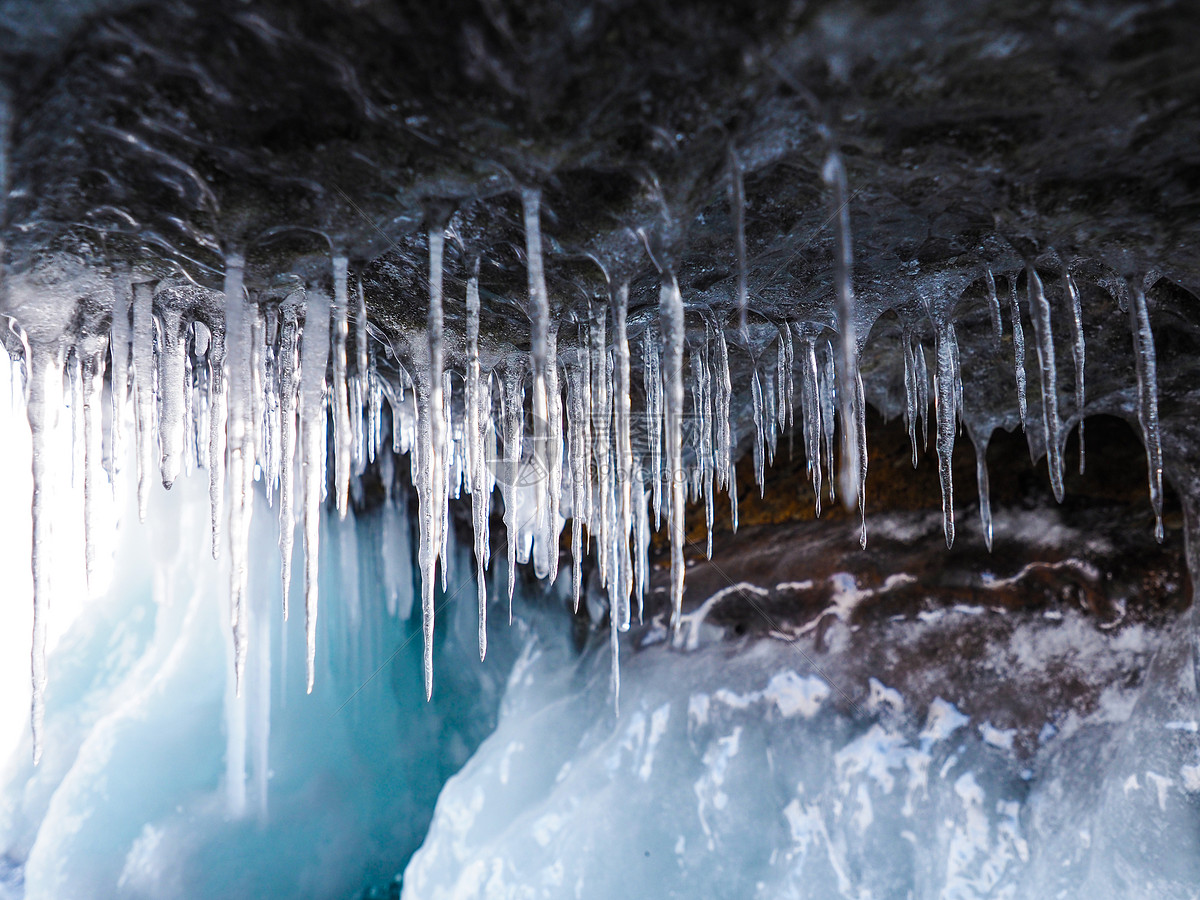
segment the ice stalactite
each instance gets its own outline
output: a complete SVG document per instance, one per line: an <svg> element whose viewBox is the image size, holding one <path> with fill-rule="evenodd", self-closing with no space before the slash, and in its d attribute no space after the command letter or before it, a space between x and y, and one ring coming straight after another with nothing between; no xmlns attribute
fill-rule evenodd
<svg viewBox="0 0 1200 900"><path fill-rule="evenodd" d="M420 507L420 537L419 560L422 582L422 629L424 641L423 667L426 699L433 695L433 643L435 619L434 592L434 574L441 551L446 520L446 423L444 417L443 378L443 262L445 234L438 225L429 228L429 302L427 326L429 367L417 378L418 410L421 451L418 491Z"/></svg>
<svg viewBox="0 0 1200 900"><path fill-rule="evenodd" d="M226 337L226 378L228 385L228 441L231 496L229 508L230 580L230 610L233 639L235 684L239 697L248 650L248 628L249 612L247 603L249 536L252 508L252 487L255 452L251 397L252 393L252 321L255 314L243 293L244 261L240 253L230 252L226 257L225 287Z"/></svg>
<svg viewBox="0 0 1200 900"><path fill-rule="evenodd" d="M631 428L631 371L627 324L629 287L627 282L616 287L613 300L615 389L616 457L617 489L619 493L619 510L617 534L617 557L621 580L618 589L622 599L620 621L621 629L628 629L630 622L630 596L633 589L633 570L629 542L635 514L633 510L633 458Z"/></svg>
<svg viewBox="0 0 1200 900"><path fill-rule="evenodd" d="M589 523L589 534L595 541L597 562L602 582L607 585L611 553L611 516L614 498L611 489L612 472L609 462L611 447L611 398L609 393L611 381L606 332L607 304L595 297L589 300L589 344L590 400L588 415L592 431L589 455L596 474Z"/></svg>
<svg viewBox="0 0 1200 900"><path fill-rule="evenodd" d="M994 345L998 352L1003 338L1003 329L1000 304L994 275L990 268L985 268L985 275L988 298L989 313L993 331Z"/></svg>
<svg viewBox="0 0 1200 900"><path fill-rule="evenodd" d="M517 485L521 464L523 430L525 362L523 358L513 356L507 361L502 376L502 420L504 452L503 457L504 469L501 480L501 491L504 504L504 520L506 531L507 559L507 584L510 624L512 613L512 603L515 585L519 524L517 505Z"/></svg>
<svg viewBox="0 0 1200 900"><path fill-rule="evenodd" d="M993 549L993 524L990 500L990 486L987 463L987 453L990 436L987 432L979 433L972 431L970 433L976 459L976 473L981 524L985 544L989 552Z"/></svg>
<svg viewBox="0 0 1200 900"><path fill-rule="evenodd" d="M814 338L807 334L803 337L802 358L802 388L801 392L802 420L807 472L813 487L815 498L815 513L818 518L821 514L822 470L821 450L822 430L822 408L820 379Z"/></svg>
<svg viewBox="0 0 1200 900"><path fill-rule="evenodd" d="M110 381L112 405L110 439L109 472L110 480L115 493L117 481L117 475L123 451L123 433L124 411L128 396L130 351L131 347L131 316L132 288L128 267L122 266L116 269L113 278L113 307L110 326L109 343L111 362L111 372Z"/></svg>
<svg viewBox="0 0 1200 900"><path fill-rule="evenodd" d="M298 316L301 309L297 291L285 298L280 310L279 343L277 361L279 409L279 535L283 620L287 621L289 610L289 600L295 524L294 513L294 476L296 433L298 348L300 336Z"/></svg>
<svg viewBox="0 0 1200 900"><path fill-rule="evenodd" d="M738 524L735 454L736 450L733 440L733 424L731 420L732 388L727 345L723 327L718 323L715 342L716 362L714 377L715 388L716 428L716 468L720 486L726 490L730 499L731 513L731 530L736 533Z"/></svg>
<svg viewBox="0 0 1200 900"><path fill-rule="evenodd" d="M140 281L133 285L133 350L137 461L138 511L140 521L145 521L149 496L151 471L154 467L155 434L154 427L156 401L154 380L155 360L154 346L153 283Z"/></svg>
<svg viewBox="0 0 1200 900"><path fill-rule="evenodd" d="M159 304L159 319L161 323L158 368L160 467L163 487L170 488L180 473L183 451L185 429L188 423L185 419L185 359L187 352L187 322L183 316L183 311L167 297L161 297L165 301Z"/></svg>
<svg viewBox="0 0 1200 900"><path fill-rule="evenodd" d="M1085 401L1085 360L1086 356L1080 292L1071 272L1067 271L1064 278L1071 306L1072 351L1075 373L1074 392L1076 411L1079 417L1078 432L1079 454L1079 473L1083 474L1085 469L1084 417Z"/></svg>
<svg viewBox="0 0 1200 900"><path fill-rule="evenodd" d="M672 627L677 627L681 618L684 581L685 503L682 458L682 432L684 405L683 372L684 326L684 308L679 288L673 273L666 272L660 290L659 315L664 348L663 363L663 379L665 387L665 403L667 467L670 490L670 502L668 520L671 548L671 591Z"/></svg>
<svg viewBox="0 0 1200 900"><path fill-rule="evenodd" d="M107 342L102 334L85 341L81 360L83 404L84 448L84 518L85 572L89 585L94 582L97 558L96 544L98 536L96 483L97 469L103 454L102 447L102 416L101 409L105 368L104 361Z"/></svg>
<svg viewBox="0 0 1200 900"><path fill-rule="evenodd" d="M868 456L866 426L866 413L865 392L860 371L856 376L855 430L858 453L857 494L860 513L860 546L865 550L867 542L867 530L865 510L865 487L868 468Z"/></svg>
<svg viewBox="0 0 1200 900"><path fill-rule="evenodd" d="M1154 341L1146 298L1142 286L1134 284L1132 288L1132 299L1126 299L1133 339L1138 390L1138 418L1147 455L1149 490L1152 505L1156 519L1155 536L1160 543L1164 540L1163 515L1163 464L1158 407L1157 360Z"/></svg>
<svg viewBox="0 0 1200 900"><path fill-rule="evenodd" d="M585 339L581 336L575 349L575 363L566 368L568 408L568 457L570 465L572 513L571 533L572 581L573 609L578 612L582 589L583 530L587 517L586 502L588 494L588 460L590 448L587 436L586 410L584 400L584 383L587 378L586 365L588 352Z"/></svg>
<svg viewBox="0 0 1200 900"><path fill-rule="evenodd" d="M1047 459L1052 489L1056 500L1063 501L1063 476L1062 445L1060 440L1061 424L1058 406L1057 377L1057 367L1054 348L1050 306L1040 276L1032 265L1026 268L1027 288L1039 363L1043 426L1047 451Z"/></svg>
<svg viewBox="0 0 1200 900"><path fill-rule="evenodd" d="M329 350L331 304L328 296L315 287L306 290L306 308L302 343L298 409L300 421L305 581L306 684L308 693L312 693L315 677L316 630L318 606L319 545L322 495L325 484L326 422L325 399L325 379Z"/></svg>
<svg viewBox="0 0 1200 900"><path fill-rule="evenodd" d="M219 558L221 538L221 522L223 503L226 426L225 397L225 330L223 321L220 326L214 325L209 342L208 359L209 363L208 384L209 443L208 448L211 552L214 559Z"/></svg>
<svg viewBox="0 0 1200 900"><path fill-rule="evenodd" d="M557 526L550 522L550 417L548 390L549 367L558 365L550 353L550 308L545 276L540 220L540 191L528 187L521 193L526 244L528 288L530 301L532 388L535 466L538 476L535 482L535 532L538 536L539 551L544 554L549 532Z"/></svg>
<svg viewBox="0 0 1200 900"><path fill-rule="evenodd" d="M333 259L334 288L332 350L333 354L333 379L331 404L334 420L335 502L340 517L344 518L348 508L348 497L353 447L353 434L349 402L347 376L347 343L349 336L348 311L348 261L345 256L335 255ZM361 413L361 405L355 414Z"/></svg>
<svg viewBox="0 0 1200 900"><path fill-rule="evenodd" d="M917 466L919 457L917 435L918 399L916 364L912 338L906 331L902 339L903 348L905 403L904 417L911 447L911 460L914 470Z"/></svg>
<svg viewBox="0 0 1200 900"><path fill-rule="evenodd" d="M46 661L47 621L51 597L53 561L50 557L53 527L50 497L53 475L48 439L62 404L62 351L58 343L29 340L27 415L32 437L32 475L33 479L32 522L33 621L31 663L32 686L31 717L34 765L40 761L44 742L45 692L48 681Z"/></svg>
<svg viewBox="0 0 1200 900"><path fill-rule="evenodd" d="M822 431L823 456L826 467L826 483L828 490L828 497L831 502L836 500L836 476L834 466L834 452L835 422L837 401L836 396L835 353L831 341L825 340L821 346L819 377L819 398L821 406L821 414L820 419Z"/></svg>
<svg viewBox="0 0 1200 900"><path fill-rule="evenodd" d="M658 345L651 328L647 327L643 337L643 370L645 397L645 415L649 457L650 461L651 499L656 530L660 526L662 457L662 385L660 368L661 364Z"/></svg>
<svg viewBox="0 0 1200 900"><path fill-rule="evenodd" d="M957 402L955 394L955 384L958 376L956 363L958 358L955 333L953 325L943 323L938 326L936 336L937 369L935 378L936 430L936 443L942 494L943 526L947 547L952 547L955 536L955 527L953 505L953 486L952 459L957 427Z"/></svg>
<svg viewBox="0 0 1200 900"><path fill-rule="evenodd" d="M1024 333L1017 290L1017 275L1009 275L1010 295L1010 310L1012 325L1014 356L1014 369L1016 384L1019 416L1023 430L1026 426L1027 404Z"/></svg>
<svg viewBox="0 0 1200 900"><path fill-rule="evenodd" d="M466 409L467 415L467 449L472 497L472 515L478 608L478 640L480 661L486 657L487 643L486 619L487 615L487 589L485 573L489 563L489 523L491 486L488 482L487 464L484 455L484 434L489 416L490 394L485 394L482 381L479 345L480 317L480 301L478 275L478 260L468 280L466 297L467 315L466 335L467 343Z"/></svg>
<svg viewBox="0 0 1200 900"><path fill-rule="evenodd" d="M853 254L845 170L840 155L834 152L828 156L823 169L823 179L832 192L832 202L834 207L836 315L839 334L837 349L837 391L842 423L841 491L843 505L851 511L858 501L857 492L859 472L859 443L850 425L858 420L854 409L858 374L856 324L856 307L853 289Z"/></svg>

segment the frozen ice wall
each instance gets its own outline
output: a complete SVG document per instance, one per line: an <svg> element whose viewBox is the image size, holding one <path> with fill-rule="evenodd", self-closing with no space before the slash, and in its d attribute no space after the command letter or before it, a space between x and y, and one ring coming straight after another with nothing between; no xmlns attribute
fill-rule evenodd
<svg viewBox="0 0 1200 900"><path fill-rule="evenodd" d="M138 525L131 508L124 517L115 564L117 576L106 593L90 601L51 654L45 753L36 769L30 763L28 731L4 773L0 797L0 897L57 900L105 897L183 898L342 897L389 882L421 840L438 791L445 778L463 763L491 726L508 667L531 633L520 623L494 632L486 664L478 661L474 580L470 558L450 540L452 567L446 591L437 593L443 625L434 651L442 677L431 704L423 698L419 623L412 615L416 572L402 495L357 520L326 511L320 585L324 599L316 687L305 695L304 616L281 622L274 516L257 491L250 544L250 630L255 634L240 698L234 695L227 564L207 558L208 512L205 479L185 477L169 492L153 492L148 524ZM24 730L28 709L23 703L17 715Z"/></svg>
<svg viewBox="0 0 1200 900"><path fill-rule="evenodd" d="M939 695L923 705L876 679L857 707L839 689L847 662L862 649L840 624L828 638L842 649L823 655L809 639L704 644L684 654L661 643L624 655L620 720L612 718L604 654L574 664L553 652L528 652L513 671L497 730L442 793L428 838L405 872L405 900L576 898L856 898L1181 898L1195 897L1200 878L1200 757L1192 623L1185 620L1155 635L1139 627L1107 635L1080 613L1070 613L1048 626L1035 615L1014 623L1009 641L978 661L979 677L1047 684L1074 663L1101 680L1126 667L1150 666L1141 685L1109 684L1096 706L1020 732L967 714ZM894 624L888 638L904 643L940 630L947 636L985 612L963 609ZM969 696L978 685L943 685Z"/></svg>

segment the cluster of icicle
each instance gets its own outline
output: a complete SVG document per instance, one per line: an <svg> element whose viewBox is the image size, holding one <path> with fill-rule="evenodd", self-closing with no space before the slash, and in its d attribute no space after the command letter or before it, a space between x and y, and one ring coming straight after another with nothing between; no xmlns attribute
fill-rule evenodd
<svg viewBox="0 0 1200 900"><path fill-rule="evenodd" d="M377 364L361 288L351 296L348 260L333 256L333 297L313 287L258 303L243 288L243 257L227 254L223 305L115 273L110 330L69 344L29 340L23 331L28 416L33 435L34 621L32 722L35 760L40 752L44 709L47 511L39 486L47 483L46 424L66 367L81 401L86 533L93 534L94 481L103 458L115 483L127 403L133 402L139 510L144 518L154 469L168 488L185 466L208 469L213 556L227 543L231 563L230 610L238 684L246 662L248 539L255 480L277 504L284 610L286 618L298 492L303 544L308 689L312 691L317 617L319 522L327 484L327 426L333 423L333 490L337 510L346 513L350 481L383 451L386 406L390 408L392 452L408 454L419 499L419 538L426 694L431 693L436 570L447 552L449 500L470 492L477 568L480 655L485 654L490 512L495 486L504 503L510 613L516 565L532 560L538 577L556 578L560 529L569 517L573 592L578 607L584 554L590 548L611 609L614 690L619 687L618 634L630 628L634 602L641 618L647 585L651 520L670 529L672 622L678 625L683 596L686 502L703 502L710 554L717 492L726 491L737 528L737 424L725 320L708 308L698 308L705 330L689 352L684 300L672 272L662 273L658 324L645 327L640 348L631 349L627 325L629 285L619 284L565 335L551 318L544 272L539 193L523 191L532 339L529 354L512 352L485 372L480 355L480 297L477 271L468 277L466 355L456 373L445 365L442 267L445 233L430 229L427 346L385 378ZM836 220L836 330L807 322L779 322L777 340L759 354L750 384L754 469L758 486L797 410L819 515L823 487L834 498L834 435L841 433L839 488L846 507L863 509L867 458L863 383L858 370L849 222L844 214ZM916 464L919 426L927 438L932 399L947 543L954 535L951 455L962 418L962 383L954 324L931 313L936 337L932 372L919 337L904 338L906 419ZM1035 268L1026 268L1051 477L1056 496L1062 493L1062 435L1049 304ZM1152 502L1161 517L1162 494L1153 344L1144 294L1115 283L1129 310L1136 351L1140 417L1149 458ZM1022 421L1026 411L1023 337L1015 273L1009 275L1015 378ZM1067 275L1074 339L1075 403L1084 408L1084 343L1078 288ZM631 353L640 352L645 394L645 438L634 456ZM984 437L974 435L979 463L980 507L989 547L991 534ZM833 156L824 174L843 213L846 177ZM107 383L114 406L108 452L102 453L103 391ZM1003 326L995 278L986 272L997 340ZM532 435L526 435L526 380L532 384ZM745 286L739 278L739 333L745 332Z"/></svg>

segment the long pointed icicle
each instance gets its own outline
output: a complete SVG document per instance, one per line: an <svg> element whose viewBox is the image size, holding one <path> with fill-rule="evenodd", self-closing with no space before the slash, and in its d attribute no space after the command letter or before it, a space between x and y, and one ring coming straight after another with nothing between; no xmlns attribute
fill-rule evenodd
<svg viewBox="0 0 1200 900"><path fill-rule="evenodd" d="M334 414L335 500L339 517L344 519L348 508L348 496L353 444L353 433L350 417L347 378L347 343L349 334L348 317L348 261L345 256L337 255L333 259L334 293L333 318L333 393L331 406Z"/></svg>
<svg viewBox="0 0 1200 900"><path fill-rule="evenodd" d="M84 509L85 571L89 586L93 583L95 574L97 525L95 511L96 502L95 481L96 468L102 455L101 441L102 437L101 416L102 388L104 376L104 351L102 343L101 348L85 351L82 361L84 435Z"/></svg>
<svg viewBox="0 0 1200 900"><path fill-rule="evenodd" d="M309 289L307 293L307 306L302 340L301 373L299 391L303 493L303 519L305 579L306 689L311 694L315 678L316 627L318 608L318 570L322 491L325 483L324 464L326 449L326 414L324 402L325 378L329 355L331 306L329 297L317 289Z"/></svg>
<svg viewBox="0 0 1200 900"><path fill-rule="evenodd" d="M1081 295L1070 271L1065 274L1065 280L1071 305L1072 347L1075 372L1075 400L1076 410L1079 417L1078 433L1079 451L1079 473L1083 474L1085 469L1084 421L1085 395L1085 344L1082 317Z"/></svg>
<svg viewBox="0 0 1200 900"><path fill-rule="evenodd" d="M487 587L484 573L488 562L488 519L490 503L490 491L485 487L487 478L483 447L483 430L486 426L479 354L480 303L477 266L468 280L466 293L468 366L466 383L467 401L467 432L472 494L472 515L478 603L478 644L481 662L485 657L487 646L486 616L487 612Z"/></svg>
<svg viewBox="0 0 1200 900"><path fill-rule="evenodd" d="M630 356L627 333L628 283L622 283L614 293L614 341L616 380L614 393L616 429L616 468L619 511L616 547L622 581L617 587L620 599L619 627L624 631L630 627L630 596L633 589L633 561L630 555L630 535L633 524L632 487L633 461L631 431L631 375Z"/></svg>
<svg viewBox="0 0 1200 900"><path fill-rule="evenodd" d="M526 245L528 287L530 299L532 380L533 396L534 454L538 477L535 487L536 507L535 531L541 544L548 533L549 505L549 416L547 385L547 369L549 358L550 309L545 277L542 241L540 226L540 191L532 188L522 189L522 200Z"/></svg>
<svg viewBox="0 0 1200 900"><path fill-rule="evenodd" d="M110 332L110 351L112 362L111 386L112 402L112 422L110 434L110 479L115 491L117 472L122 462L124 412L128 394L131 333L131 316L132 288L128 267L119 267L113 277L114 303Z"/></svg>
<svg viewBox="0 0 1200 900"><path fill-rule="evenodd" d="M154 374L155 365L154 356L153 283L140 282L134 285L133 324L133 356L135 377L136 413L136 437L138 468L138 488L137 495L139 520L144 522L146 518L150 485L150 472L154 465L154 416L155 407Z"/></svg>
<svg viewBox="0 0 1200 900"><path fill-rule="evenodd" d="M911 447L911 459L914 470L918 464L917 420L918 409L915 356L913 350L911 338L906 332L903 339L905 395L906 393L905 419Z"/></svg>
<svg viewBox="0 0 1200 900"><path fill-rule="evenodd" d="M290 296L285 301L280 311L282 318L280 328L278 366L279 377L280 453L279 471L280 475L279 536L283 609L283 621L288 620L292 559L294 540L294 459L296 439L297 376L298 306Z"/></svg>
<svg viewBox="0 0 1200 900"><path fill-rule="evenodd" d="M1024 332L1021 318L1021 314L1017 291L1017 277L1013 274L1010 278L1010 308L1012 324L1014 355L1014 370L1016 382L1019 415L1022 429L1026 428L1027 405Z"/></svg>
<svg viewBox="0 0 1200 900"><path fill-rule="evenodd" d="M836 307L839 336L837 348L837 388L842 424L842 455L840 473L842 500L847 510L852 510L857 502L857 485L859 474L858 444L851 423L856 421L855 406L857 372L857 341L855 329L855 301L852 284L853 257L845 170L839 155L832 151L823 167L823 179L833 193L835 228L835 281L837 293Z"/></svg>
<svg viewBox="0 0 1200 900"><path fill-rule="evenodd" d="M665 386L667 467L670 489L669 525L671 540L671 591L672 627L677 628L681 618L684 580L685 502L682 463L682 431L684 407L683 373L684 315L683 301L674 274L666 273L660 291L660 325L664 347L663 372Z"/></svg>
<svg viewBox="0 0 1200 900"><path fill-rule="evenodd" d="M985 271L986 284L988 291L989 312L993 330L994 345L998 352L1001 345L1003 334L1003 330L1000 305L994 275L989 267Z"/></svg>
<svg viewBox="0 0 1200 900"><path fill-rule="evenodd" d="M988 437L973 437L976 459L977 488L978 486L981 525L987 550L991 552L993 544L993 525L990 501L990 487L987 464L987 452L989 441Z"/></svg>
<svg viewBox="0 0 1200 900"><path fill-rule="evenodd" d="M160 311L161 329L161 341L158 356L158 393L160 398L159 439L161 449L160 460L160 473L164 487L170 489L181 470L185 427L184 394L186 389L184 381L187 340L187 324L183 319L181 310L169 304L164 304Z"/></svg>
<svg viewBox="0 0 1200 900"><path fill-rule="evenodd" d="M1134 348L1139 397L1138 416L1147 455L1149 490L1156 521L1155 535L1160 544L1164 539L1163 520L1163 489L1162 484L1163 464L1158 409L1157 366L1154 341L1145 294L1140 285L1134 285L1132 300L1128 305Z"/></svg>
<svg viewBox="0 0 1200 900"><path fill-rule="evenodd" d="M719 394L716 402L717 412L717 463L722 485L727 490L731 507L731 530L736 533L738 525L736 474L731 416L732 386L728 356L728 347L723 327L717 327L716 332L716 369L715 380Z"/></svg>
<svg viewBox="0 0 1200 900"><path fill-rule="evenodd" d="M446 424L444 420L443 376L443 276L444 232L436 226L429 229L430 267L429 274L430 294L427 326L429 366L418 387L419 414L422 436L419 494L421 522L419 559L422 578L422 629L424 641L423 668L426 699L431 699L433 686L433 645L435 618L434 595L435 588L434 577L445 526L446 498L445 482Z"/></svg>
<svg viewBox="0 0 1200 900"><path fill-rule="evenodd" d="M822 467L821 450L822 428L822 405L820 395L819 373L814 341L811 336L804 337L802 403L804 414L803 430L805 443L806 463L815 494L815 514L819 517L821 513Z"/></svg>
<svg viewBox="0 0 1200 900"><path fill-rule="evenodd" d="M949 548L953 545L955 534L953 499L952 459L956 430L955 361L957 356L954 329L952 325L943 324L937 329L937 365L935 382L936 390L936 443L942 492L943 521L946 543Z"/></svg>
<svg viewBox="0 0 1200 900"><path fill-rule="evenodd" d="M223 324L213 329L210 338L208 353L209 367L209 403L209 446L208 450L211 552L214 559L219 558L224 485L226 421L225 406L225 330Z"/></svg>
<svg viewBox="0 0 1200 900"><path fill-rule="evenodd" d="M52 471L48 439L58 415L62 400L62 352L56 345L31 343L30 350L27 414L32 436L32 475L33 479L32 514L33 635L31 657L32 692L31 713L34 765L40 761L44 738L45 691L47 683L46 651L47 617L50 603L52 562L50 558L52 525L51 481Z"/></svg>
<svg viewBox="0 0 1200 900"><path fill-rule="evenodd" d="M254 438L251 408L252 379L251 364L252 318L254 314L243 297L243 257L233 251L227 256L224 288L226 319L226 375L229 387L228 434L231 499L229 508L230 578L230 611L234 650L235 692L240 696L248 650L248 626L249 610L247 605L249 532L253 505L251 492L254 460Z"/></svg>
<svg viewBox="0 0 1200 900"><path fill-rule="evenodd" d="M1033 265L1027 267L1027 287L1039 362L1040 385L1042 394L1043 425L1047 449L1047 460L1053 493L1058 502L1062 502L1064 493L1063 480L1062 448L1060 438L1061 425L1058 407L1057 372L1051 320L1051 310L1042 282Z"/></svg>

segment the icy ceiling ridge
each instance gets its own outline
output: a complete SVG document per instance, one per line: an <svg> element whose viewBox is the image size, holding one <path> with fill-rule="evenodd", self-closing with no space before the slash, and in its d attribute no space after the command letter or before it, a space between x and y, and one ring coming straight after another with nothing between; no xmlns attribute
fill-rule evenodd
<svg viewBox="0 0 1200 900"><path fill-rule="evenodd" d="M283 291L247 291L241 253L228 254L223 295L177 279L147 280L125 268L101 272L64 255L49 269L8 279L9 345L21 367L33 444L33 729L39 755L46 683L45 614L51 595L48 484L72 474L53 470L45 441L66 402L83 471L86 560L91 570L97 522L94 498L107 479L117 490L126 441L135 447L138 509L144 518L153 480L169 487L184 469L208 469L213 556L228 551L235 676L240 685L250 640L247 624L248 537L255 481L278 504L283 598L288 598L294 529L301 525L309 691L313 684L321 507L328 489L344 517L352 484L382 453L408 454L419 503L419 547L427 696L432 692L436 579L447 549L449 500L470 493L479 591L479 652L486 653L484 572L491 562L489 527L494 489L502 494L511 604L516 564L531 562L539 579L557 577L560 531L570 522L573 593L578 607L583 556L591 553L609 600L616 694L618 635L644 612L651 524L669 531L671 626L678 627L682 610L687 501L703 504L711 557L714 505L723 491L737 527L736 461L745 436L760 492L780 438L798 422L819 514L823 494L859 511L866 546L867 396L885 398L899 380L914 466L932 431L940 472L945 539L952 546L955 530L951 454L964 428L975 445L984 539L992 542L985 448L994 429L1021 425L1035 457L1045 452L1054 493L1061 501L1067 436L1077 423L1082 469L1084 412L1115 411L1139 422L1148 460L1150 497L1162 537L1163 456L1158 407L1158 366L1146 291L1160 283L1157 274L1130 282L1086 260L1046 272L1057 288L1051 295L1034 260L1017 271L981 273L982 304L958 296L930 298L921 318L893 317L894 330L863 320L852 289L853 257L839 159L828 162L838 238L834 327L802 316L772 323L686 302L671 268L662 270L657 317L644 316L631 336L628 283L621 282L568 320L550 315L537 190L522 193L531 349L485 352L478 269L466 273L464 331L445 328L444 229L430 228L425 329L385 333L373 327L346 257L332 257L332 296L316 281ZM1107 294L1121 316L1093 321L1103 353L1122 342L1133 365L1108 366L1089 396L1085 393L1086 331L1083 292ZM999 392L985 369L999 365L1006 372ZM903 361L896 373L883 364L890 351Z"/></svg>
<svg viewBox="0 0 1200 900"><path fill-rule="evenodd" d="M64 6L52 21L12 15L0 65L0 182L4 187L6 348L22 364L34 444L34 732L40 738L49 560L44 486L56 479L44 442L61 408L64 370L88 497L135 452L140 509L153 483L198 466L210 473L213 553L228 552L237 678L247 657L246 540L255 480L278 502L284 597L300 522L311 686L317 615L318 512L328 488L344 513L351 483L381 453L408 452L418 496L428 692L436 575L448 536L447 499L470 492L478 569L488 567L492 489L503 496L510 593L518 560L553 578L560 530L569 521L575 597L590 552L608 589L614 639L642 611L651 523L671 532L671 606L677 623L683 593L686 501L700 501L709 524L721 490L736 503L735 460L752 452L758 481L797 418L815 494L866 511L866 405L906 418L915 458L932 431L941 474L946 541L955 533L950 457L963 428L976 448L984 529L988 529L986 450L993 430L1022 427L1061 495L1065 440L1087 413L1116 413L1141 424L1154 512L1162 513L1163 441L1176 439L1175 464L1187 470L1197 355L1177 351L1160 373L1151 318L1168 322L1167 339L1194 342L1196 135L1186 4L1051 6L1015 16L1007 4L926 2L895 12L863 4L763 2L751 13L724 2L328 3L93 3ZM1174 403L1170 428L1159 425L1158 386Z"/></svg>

